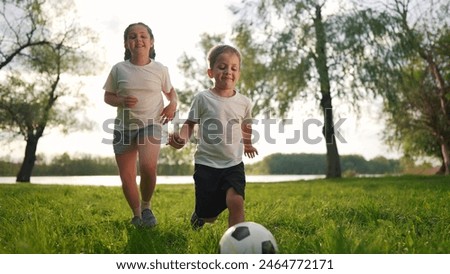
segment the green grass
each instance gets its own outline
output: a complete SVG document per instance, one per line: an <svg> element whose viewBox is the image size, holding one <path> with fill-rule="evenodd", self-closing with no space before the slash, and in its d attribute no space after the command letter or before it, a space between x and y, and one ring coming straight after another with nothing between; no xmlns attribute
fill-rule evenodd
<svg viewBox="0 0 450 274"><path fill-rule="evenodd" d="M448 177L439 176L402 176L378 178L354 178L335 180L320 180L270 184L247 184L246 219L263 224L272 232L278 242L280 254L313 254L318 253L341 254L417 254L450 253L450 181ZM170 254L216 253L219 240L226 229L227 212L223 213L215 224L205 226L201 231L191 231L188 221L194 205L192 185L158 185L153 202L154 211L159 223L156 228L140 231L130 225L131 214L120 187L70 186L19 184L0 184L0 253L21 254L27 253L54 254L58 253L67 254L81 253L96 254L126 254L147 253Z"/></svg>

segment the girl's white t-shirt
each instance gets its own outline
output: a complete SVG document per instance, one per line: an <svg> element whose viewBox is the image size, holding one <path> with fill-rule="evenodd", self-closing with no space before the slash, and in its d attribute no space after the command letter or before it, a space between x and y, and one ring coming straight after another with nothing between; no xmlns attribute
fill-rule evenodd
<svg viewBox="0 0 450 274"><path fill-rule="evenodd" d="M115 93L120 96L126 96L130 95L134 96L139 100L133 108L117 107L117 113L115 125L115 130L136 129L141 128L153 124L160 124L160 115L163 109L164 105L163 97L161 92L169 93L172 87L167 67L153 60L149 64L142 66L134 65L128 60L117 63L113 66L103 88L105 91Z"/></svg>

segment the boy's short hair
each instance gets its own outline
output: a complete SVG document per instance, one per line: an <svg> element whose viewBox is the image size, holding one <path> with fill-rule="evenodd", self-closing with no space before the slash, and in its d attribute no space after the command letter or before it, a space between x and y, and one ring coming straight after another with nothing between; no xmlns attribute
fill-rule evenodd
<svg viewBox="0 0 450 274"><path fill-rule="evenodd" d="M219 55L225 52L228 52L236 54L238 56L240 65L241 67L241 55L238 49L235 48L229 45L218 45L210 49L207 59L208 61L209 68L213 68L213 67L216 62Z"/></svg>

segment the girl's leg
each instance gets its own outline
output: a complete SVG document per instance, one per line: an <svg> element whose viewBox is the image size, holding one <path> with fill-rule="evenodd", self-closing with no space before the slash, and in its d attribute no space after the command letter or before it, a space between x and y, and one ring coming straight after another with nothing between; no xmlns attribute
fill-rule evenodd
<svg viewBox="0 0 450 274"><path fill-rule="evenodd" d="M135 217L136 216L141 217L140 203L139 194L139 190L136 183L136 170L137 150L132 150L121 154L116 154L116 161L118 165L120 177L122 182L122 187L124 195Z"/></svg>
<svg viewBox="0 0 450 274"><path fill-rule="evenodd" d="M140 178L140 184L141 198L143 202L150 202L156 185L157 173L157 161L159 156L160 148L160 142L150 137L144 139L139 143L138 148L139 156Z"/></svg>
<svg viewBox="0 0 450 274"><path fill-rule="evenodd" d="M229 211L228 226L230 227L245 220L244 205L244 201L243 197L236 192L234 188L230 187L227 191L226 198L226 203Z"/></svg>

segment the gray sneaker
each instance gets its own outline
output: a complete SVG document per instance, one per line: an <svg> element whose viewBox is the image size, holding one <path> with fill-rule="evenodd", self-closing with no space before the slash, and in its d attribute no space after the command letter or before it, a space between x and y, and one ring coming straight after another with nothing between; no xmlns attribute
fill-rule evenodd
<svg viewBox="0 0 450 274"><path fill-rule="evenodd" d="M157 222L157 221L153 213L150 209L143 209L141 215L142 213L142 222L144 227L152 227L156 226Z"/></svg>
<svg viewBox="0 0 450 274"><path fill-rule="evenodd" d="M141 218L137 217L139 216L134 216L131 221L131 224L137 228L141 228L143 226L143 222L142 222Z"/></svg>
<svg viewBox="0 0 450 274"><path fill-rule="evenodd" d="M199 230L204 226L205 222L203 219L199 218L195 212L193 212L192 216L190 221L192 229L197 230Z"/></svg>

